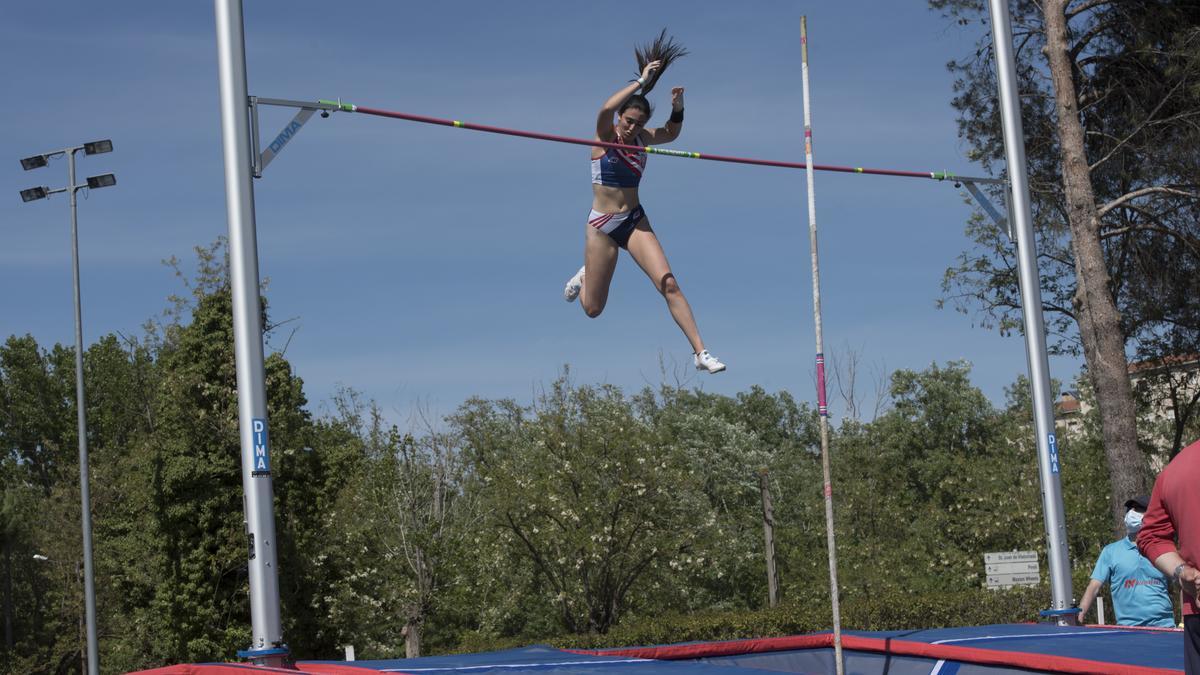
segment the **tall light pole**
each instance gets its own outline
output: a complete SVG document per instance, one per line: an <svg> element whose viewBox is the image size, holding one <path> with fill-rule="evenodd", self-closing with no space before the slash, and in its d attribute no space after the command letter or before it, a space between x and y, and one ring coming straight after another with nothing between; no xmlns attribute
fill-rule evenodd
<svg viewBox="0 0 1200 675"><path fill-rule="evenodd" d="M84 388L82 324L77 225L77 193L80 189L110 187L117 182L112 173L89 177L84 184L76 184L75 157L80 150L89 155L111 152L113 148L111 140L103 140L28 157L20 161L26 171L46 166L50 159L65 155L68 159L68 185L63 188L35 187L20 191L23 202L28 202L43 199L52 194L67 192L69 196L71 225L75 327L75 356L77 425L81 497L81 522L83 549L87 644L87 663L89 675L98 675L98 659L92 543L85 393Z"/></svg>

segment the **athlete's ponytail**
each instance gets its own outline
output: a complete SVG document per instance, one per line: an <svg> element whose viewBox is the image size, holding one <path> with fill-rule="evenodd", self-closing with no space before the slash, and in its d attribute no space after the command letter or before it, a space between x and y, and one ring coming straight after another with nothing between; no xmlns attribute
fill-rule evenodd
<svg viewBox="0 0 1200 675"><path fill-rule="evenodd" d="M618 114L622 114L627 109L632 108L641 110L645 113L648 121L653 113L653 107L645 95L649 93L670 64L679 58L688 54L686 48L675 42L674 37L667 37L665 27L654 41L641 47L635 46L635 56L638 66L638 77L644 71L646 64L656 60L661 62L661 67L651 75L649 80L642 84L640 92L629 97L619 108Z"/></svg>
<svg viewBox="0 0 1200 675"><path fill-rule="evenodd" d="M661 67L652 74L649 80L642 85L640 93L644 96L650 92L661 76L674 61L688 54L686 48L676 42L673 37L668 37L665 27L654 41L640 47L635 46L635 55L638 69L637 73L639 77L648 63L655 61L661 61Z"/></svg>

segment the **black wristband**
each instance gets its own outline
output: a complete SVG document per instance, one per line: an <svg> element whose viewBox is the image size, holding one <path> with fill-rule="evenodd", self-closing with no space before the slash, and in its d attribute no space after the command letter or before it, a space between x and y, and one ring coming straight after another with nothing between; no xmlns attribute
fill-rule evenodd
<svg viewBox="0 0 1200 675"><path fill-rule="evenodd" d="M684 116L684 109L680 108L682 109L676 110L672 110L672 113L668 121L674 123L682 123Z"/></svg>

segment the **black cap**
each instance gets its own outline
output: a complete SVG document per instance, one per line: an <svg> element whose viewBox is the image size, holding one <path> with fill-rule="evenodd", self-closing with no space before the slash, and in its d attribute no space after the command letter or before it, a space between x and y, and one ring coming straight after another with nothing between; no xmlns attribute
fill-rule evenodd
<svg viewBox="0 0 1200 675"><path fill-rule="evenodd" d="M1149 499L1149 495L1138 495L1127 500L1124 504L1126 508L1134 508L1144 512L1148 507Z"/></svg>

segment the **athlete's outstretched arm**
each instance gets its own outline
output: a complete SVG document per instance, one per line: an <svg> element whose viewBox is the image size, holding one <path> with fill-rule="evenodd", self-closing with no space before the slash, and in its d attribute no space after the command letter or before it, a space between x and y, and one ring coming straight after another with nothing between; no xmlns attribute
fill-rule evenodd
<svg viewBox="0 0 1200 675"><path fill-rule="evenodd" d="M645 66L641 75L642 82L635 80L624 86L607 99L598 113L597 124L597 137L601 140L610 140L614 135L613 118L619 108L641 87L643 82L648 81L652 75L661 65L661 61L652 61Z"/></svg>

